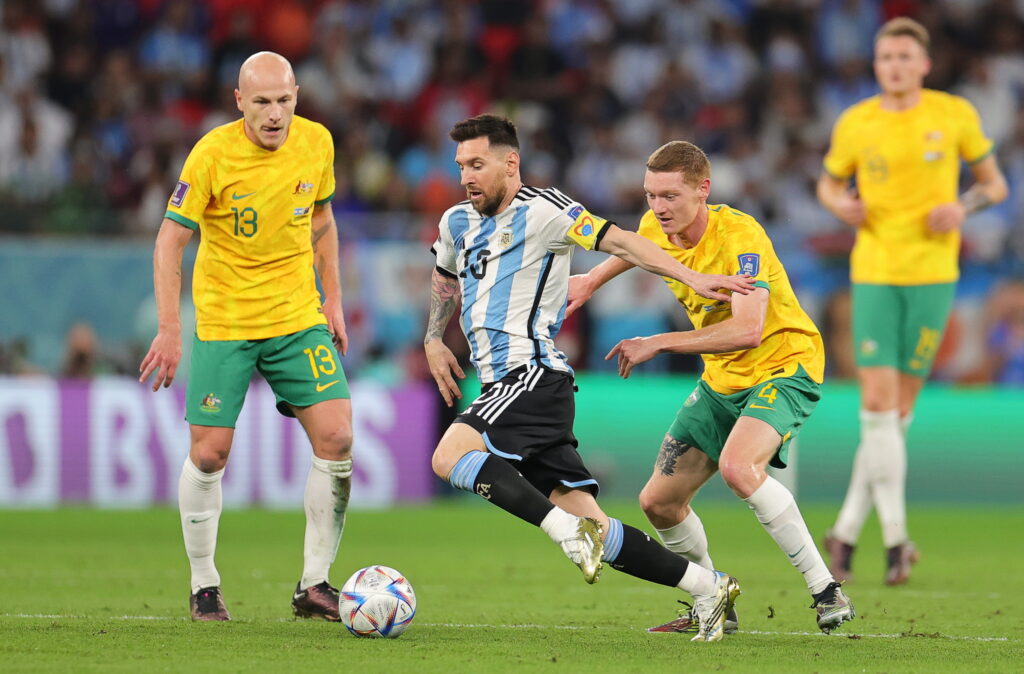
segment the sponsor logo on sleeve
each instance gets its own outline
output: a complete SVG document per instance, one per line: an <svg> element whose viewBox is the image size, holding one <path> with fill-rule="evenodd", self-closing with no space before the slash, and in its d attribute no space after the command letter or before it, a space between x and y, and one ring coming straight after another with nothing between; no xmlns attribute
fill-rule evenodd
<svg viewBox="0 0 1024 674"><path fill-rule="evenodd" d="M293 219L299 219L305 216L309 213L310 207L298 207L293 209Z"/></svg>
<svg viewBox="0 0 1024 674"><path fill-rule="evenodd" d="M177 207L181 207L185 197L190 188L190 183L180 180L179 180L174 189L170 201L171 205Z"/></svg>
<svg viewBox="0 0 1024 674"><path fill-rule="evenodd" d="M755 253L746 253L738 256L739 264L739 274L747 274L751 276L757 276L760 269L760 255Z"/></svg>
<svg viewBox="0 0 1024 674"><path fill-rule="evenodd" d="M583 205L577 205L568 212L568 216L575 221L584 211Z"/></svg>

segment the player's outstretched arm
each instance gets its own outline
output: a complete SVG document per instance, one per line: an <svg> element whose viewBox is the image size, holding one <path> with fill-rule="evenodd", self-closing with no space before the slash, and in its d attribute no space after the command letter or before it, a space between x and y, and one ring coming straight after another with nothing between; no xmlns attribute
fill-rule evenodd
<svg viewBox="0 0 1024 674"><path fill-rule="evenodd" d="M683 265L663 251L657 244L635 233L626 231L614 225L608 225L609 229L600 241L600 250L616 256L632 265L639 266L650 272L675 279L687 285L704 298L728 302L732 300L729 292L744 294L750 293L754 287L754 282L749 276L731 276L699 273Z"/></svg>
<svg viewBox="0 0 1024 674"><path fill-rule="evenodd" d="M860 227L866 219L866 209L863 201L856 196L850 191L847 180L841 180L827 173L823 172L819 178L816 191L818 200L827 210L844 223L852 227Z"/></svg>
<svg viewBox="0 0 1024 674"><path fill-rule="evenodd" d="M645 337L639 337L620 341L606 356L605 361L618 355L618 369L620 376L627 379L633 367L661 353L707 354L712 353L726 353L754 348L761 344L770 291L760 287L749 294L736 296L732 304L732 317L719 323L691 331L666 333Z"/></svg>
<svg viewBox="0 0 1024 674"><path fill-rule="evenodd" d="M465 376L454 355L443 342L444 331L460 300L461 290L457 279L443 274L436 267L432 274L430 308L424 344L425 353L430 371L447 406L452 407L455 398L461 398L461 391L453 375L461 379Z"/></svg>
<svg viewBox="0 0 1024 674"><path fill-rule="evenodd" d="M633 264L617 257L613 256L608 258L585 274L574 275L569 278L569 286L567 300L566 316L571 315L588 300L596 290L615 277L632 268Z"/></svg>
<svg viewBox="0 0 1024 674"><path fill-rule="evenodd" d="M192 236L192 230L166 217L162 223L157 236L154 253L154 287L158 316L158 332L140 366L140 382L144 382L156 371L151 390L156 391L162 386L169 387L174 379L181 356L180 298L183 250Z"/></svg>
<svg viewBox="0 0 1024 674"><path fill-rule="evenodd" d="M928 214L927 222L930 230L937 233L948 232L959 228L967 216L986 209L1004 200L1008 194L1007 184L994 156L990 156L970 166L975 181L956 202L944 204L934 207Z"/></svg>
<svg viewBox="0 0 1024 674"><path fill-rule="evenodd" d="M314 266L319 276L324 295L323 309L329 331L336 347L342 356L347 354L348 340L343 311L339 261L339 252L337 227L332 208L329 202L315 207L311 221Z"/></svg>

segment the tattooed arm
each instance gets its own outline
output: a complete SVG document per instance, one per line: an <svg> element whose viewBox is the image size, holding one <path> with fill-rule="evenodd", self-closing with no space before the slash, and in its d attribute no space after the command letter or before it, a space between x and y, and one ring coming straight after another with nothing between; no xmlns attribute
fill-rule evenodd
<svg viewBox="0 0 1024 674"><path fill-rule="evenodd" d="M939 233L951 231L960 227L965 217L985 209L1004 200L1008 193L1007 184L994 156L990 155L970 167L976 182L960 196L959 201L937 206L928 214L928 227L933 232Z"/></svg>
<svg viewBox="0 0 1024 674"><path fill-rule="evenodd" d="M443 333L462 297L458 279L442 274L436 267L432 275L430 309L424 344L425 351L430 371L446 404L451 407L455 398L461 398L461 390L453 377L453 373L460 379L465 376L454 355L442 341Z"/></svg>
<svg viewBox="0 0 1024 674"><path fill-rule="evenodd" d="M315 207L312 217L312 244L314 256L314 265L319 277L324 294L323 309L328 329L339 352L343 355L347 354L348 340L342 306L342 294L339 265L339 252L337 228L330 202Z"/></svg>

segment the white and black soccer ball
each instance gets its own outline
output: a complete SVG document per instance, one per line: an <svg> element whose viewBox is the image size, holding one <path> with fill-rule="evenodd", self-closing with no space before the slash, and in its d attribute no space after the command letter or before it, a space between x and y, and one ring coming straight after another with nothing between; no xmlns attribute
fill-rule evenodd
<svg viewBox="0 0 1024 674"><path fill-rule="evenodd" d="M375 565L358 570L346 581L340 592L339 610L342 623L353 634L360 637L377 637L394 638L400 636L412 622L416 609L416 598L412 587L404 575L391 567Z"/></svg>

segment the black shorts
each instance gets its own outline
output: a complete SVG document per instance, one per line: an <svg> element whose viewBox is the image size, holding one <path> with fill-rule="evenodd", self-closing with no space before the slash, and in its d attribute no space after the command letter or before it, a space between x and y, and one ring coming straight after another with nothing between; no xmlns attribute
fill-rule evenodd
<svg viewBox="0 0 1024 674"><path fill-rule="evenodd" d="M454 422L468 424L482 434L488 450L512 464L527 480L547 497L558 486L586 489L596 496L599 490L598 483L585 466L577 450L578 443L572 431L575 413L574 386L571 375L531 365L518 368L496 382L484 385L481 394Z"/></svg>

